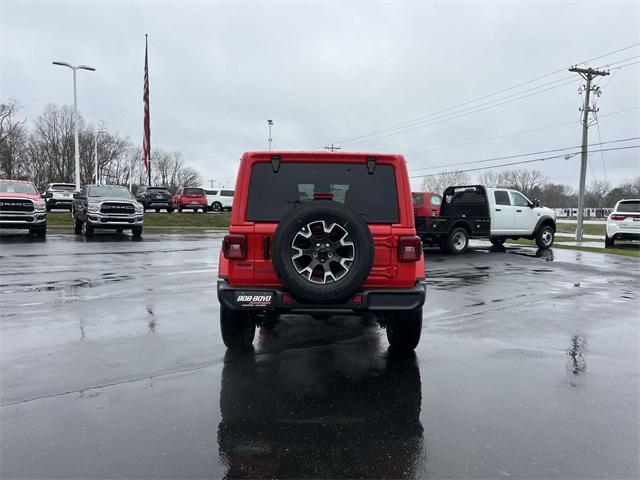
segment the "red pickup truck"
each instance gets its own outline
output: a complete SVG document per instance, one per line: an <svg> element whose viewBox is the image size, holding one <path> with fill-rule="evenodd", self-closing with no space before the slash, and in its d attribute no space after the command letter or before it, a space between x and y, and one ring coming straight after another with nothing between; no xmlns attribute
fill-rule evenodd
<svg viewBox="0 0 640 480"><path fill-rule="evenodd" d="M385 327L390 345L397 349L413 349L418 344L422 328L422 309L425 299L425 267L420 238L416 236L409 179L404 158L400 155L378 154L315 152L251 152L243 154L238 173L229 232L224 238L219 261L218 292L222 337L227 347L234 349L251 348L257 322L271 321L281 313L309 313L322 317L340 312L364 316L374 312L381 325Z"/></svg>

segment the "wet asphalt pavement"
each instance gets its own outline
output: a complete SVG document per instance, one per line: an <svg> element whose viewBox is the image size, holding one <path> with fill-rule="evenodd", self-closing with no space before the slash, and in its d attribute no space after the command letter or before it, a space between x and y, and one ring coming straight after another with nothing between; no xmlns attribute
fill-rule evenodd
<svg viewBox="0 0 640 480"><path fill-rule="evenodd" d="M534 249L522 247L500 251L480 246L462 257L442 256L436 249L427 253L428 296L424 311L423 337L415 355L397 357L388 352L385 334L375 323L343 316L321 321L304 316L284 316L277 328L258 331L253 356L226 355L219 333L215 282L221 233L147 231L143 240L135 243L129 235L100 234L90 242L61 230L51 230L46 242L17 235L0 241L1 427L1 474L3 478L274 477L639 478L639 320L640 262L636 259L558 249L538 257Z"/></svg>

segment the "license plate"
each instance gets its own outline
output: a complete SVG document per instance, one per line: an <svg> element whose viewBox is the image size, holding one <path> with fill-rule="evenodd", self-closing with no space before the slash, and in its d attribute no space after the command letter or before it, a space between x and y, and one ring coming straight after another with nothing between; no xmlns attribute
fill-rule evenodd
<svg viewBox="0 0 640 480"><path fill-rule="evenodd" d="M273 305L274 293L266 291L264 292L252 291L248 292L240 291L241 292L236 292L235 299L237 306L244 309L258 308L260 309L269 308Z"/></svg>

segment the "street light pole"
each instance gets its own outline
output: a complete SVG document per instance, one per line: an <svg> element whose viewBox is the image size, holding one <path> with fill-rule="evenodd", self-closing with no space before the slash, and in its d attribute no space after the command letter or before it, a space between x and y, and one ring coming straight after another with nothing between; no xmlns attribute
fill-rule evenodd
<svg viewBox="0 0 640 480"><path fill-rule="evenodd" d="M54 61L53 64L70 68L73 72L73 81L74 103L74 145L75 167L75 176L76 190L80 191L80 171L79 148L78 118L77 101L76 72L76 70L82 70L95 71L95 68L84 65L73 66L68 63Z"/></svg>
<svg viewBox="0 0 640 480"><path fill-rule="evenodd" d="M269 151L273 150L272 149L272 132L273 120L267 120L269 128L268 146Z"/></svg>

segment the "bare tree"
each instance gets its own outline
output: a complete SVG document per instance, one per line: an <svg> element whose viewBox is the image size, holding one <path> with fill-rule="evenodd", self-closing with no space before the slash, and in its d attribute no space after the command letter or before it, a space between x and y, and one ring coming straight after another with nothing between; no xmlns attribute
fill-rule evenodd
<svg viewBox="0 0 640 480"><path fill-rule="evenodd" d="M26 175L26 171L24 167L24 154L27 137L27 132L24 124L26 120L21 120L16 117L21 108L19 104L16 100L10 100L6 103L0 104L0 176L8 178L16 178Z"/></svg>
<svg viewBox="0 0 640 480"><path fill-rule="evenodd" d="M535 189L540 187L547 182L547 178L538 170L519 169L517 170L508 170L504 172L505 178L506 186L522 192L527 196L531 196Z"/></svg>
<svg viewBox="0 0 640 480"><path fill-rule="evenodd" d="M588 190L588 194L591 198L589 203L601 209L604 205L606 196L611 189L611 184L607 181L594 179L591 183Z"/></svg>
<svg viewBox="0 0 640 480"><path fill-rule="evenodd" d="M428 191L442 194L448 186L457 185L468 185L470 182L470 177L466 172L460 171L444 171L437 174L423 177L422 186L423 191Z"/></svg>
<svg viewBox="0 0 640 480"><path fill-rule="evenodd" d="M497 172L493 170L488 170L479 175L478 179L478 183L486 187L501 187L506 188L508 183L507 178L504 172Z"/></svg>

